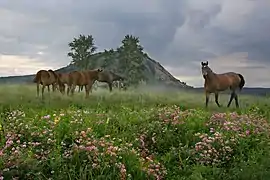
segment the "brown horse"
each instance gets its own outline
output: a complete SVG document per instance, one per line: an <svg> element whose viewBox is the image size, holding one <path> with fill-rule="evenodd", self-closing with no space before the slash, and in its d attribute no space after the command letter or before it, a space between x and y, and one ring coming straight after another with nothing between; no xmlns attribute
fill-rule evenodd
<svg viewBox="0 0 270 180"><path fill-rule="evenodd" d="M58 73L59 77L63 84L63 88L62 86L64 93L65 91L65 84L68 84L69 74L70 73ZM82 91L83 90L83 86L79 86L79 88L78 92Z"/></svg>
<svg viewBox="0 0 270 180"><path fill-rule="evenodd" d="M108 70L104 71L100 73L99 74L98 81L101 82L106 82L108 84L110 92L112 91L113 82L116 81L123 81L124 79L125 78L121 76L116 74L111 71L106 71Z"/></svg>
<svg viewBox="0 0 270 180"><path fill-rule="evenodd" d="M41 83L42 87L42 99L44 99L44 90L46 86L48 86L48 90L50 93L50 89L49 86L52 85L53 87L53 92L56 89L57 85L62 84L58 76L54 71L50 69L51 70L39 70L36 74L33 80L33 82L37 84L37 96L39 96L39 86ZM59 88L62 94L63 92L61 88L60 88Z"/></svg>
<svg viewBox="0 0 270 180"><path fill-rule="evenodd" d="M237 96L236 91L239 87L240 92L241 91L245 84L245 80L243 76L243 75L233 72L229 72L221 74L217 74L212 71L209 67L208 65L208 61L206 62L201 62L201 66L202 74L205 80L204 87L206 97L205 104L206 108L208 105L209 97L211 93L215 93L215 101L218 107L220 107L220 105L218 101L219 93L220 92L229 89L231 90L231 94L230 99L227 106L228 107L230 106L233 99L235 100L236 107L238 108L239 107L238 98L238 94Z"/></svg>
<svg viewBox="0 0 270 180"><path fill-rule="evenodd" d="M57 73L59 78L61 82L62 83L60 88L61 88L64 93L65 91L65 84L68 84L69 78L69 73Z"/></svg>
<svg viewBox="0 0 270 180"><path fill-rule="evenodd" d="M68 87L67 91L67 95L69 95L70 90L72 95L74 94L74 91L77 85L80 87L80 86L84 86L85 88L86 95L85 98L87 98L89 97L89 93L91 89L93 84L98 78L99 73L100 73L104 70L98 69L96 69L94 70L78 71L74 71L70 73L69 74Z"/></svg>

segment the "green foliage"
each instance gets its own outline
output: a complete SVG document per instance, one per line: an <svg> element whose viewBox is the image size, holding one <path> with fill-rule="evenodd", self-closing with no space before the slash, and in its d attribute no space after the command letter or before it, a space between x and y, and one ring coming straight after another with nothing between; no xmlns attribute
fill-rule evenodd
<svg viewBox="0 0 270 180"><path fill-rule="evenodd" d="M79 35L79 37L78 38L74 38L73 41L68 44L70 48L70 52L67 55L72 58L71 64L73 64L76 66L80 69L84 69L93 68L95 65L95 61L92 57L93 53L95 52L97 48L94 43L94 39L93 39L92 35L84 36L86 35Z"/></svg>
<svg viewBox="0 0 270 180"><path fill-rule="evenodd" d="M144 61L145 55L143 52L143 47L139 44L140 42L138 37L135 37L131 35L126 35L124 39L122 40L122 44L117 50L119 54L119 68L122 74L125 74L126 77L129 77L127 82L126 83L126 84L133 85L137 85L143 80L147 80L147 78L144 73L145 67L143 63Z"/></svg>
<svg viewBox="0 0 270 180"><path fill-rule="evenodd" d="M58 91L49 95L45 92L45 101L35 98L35 86L19 86L7 86L0 88L1 104L1 127L3 131L0 132L0 178L9 179L15 178L24 179L137 179L173 179L188 180L207 179L212 180L219 179L234 180L243 179L247 180L260 179L265 180L269 179L270 140L269 109L269 98L239 96L241 108L236 113L234 108L217 108L214 103L207 110L203 108L204 104L204 95L184 92L158 92L134 91L119 92L115 90L111 93L99 90L94 92L86 101L83 93L77 93L73 98L62 96ZM225 95L220 98L221 103L227 103L229 96ZM248 105L256 100L256 105Z"/></svg>
<svg viewBox="0 0 270 180"><path fill-rule="evenodd" d="M105 49L103 53L104 57L104 61L101 66L103 69L107 69L111 68L111 67L115 62L115 53L113 49L110 49L109 51Z"/></svg>

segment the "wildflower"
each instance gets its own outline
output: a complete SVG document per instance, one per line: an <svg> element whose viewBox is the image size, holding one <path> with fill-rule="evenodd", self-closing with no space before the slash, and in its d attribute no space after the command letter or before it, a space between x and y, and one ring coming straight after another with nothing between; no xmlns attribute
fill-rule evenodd
<svg viewBox="0 0 270 180"><path fill-rule="evenodd" d="M60 117L55 117L54 122L55 126L60 120Z"/></svg>
<svg viewBox="0 0 270 180"><path fill-rule="evenodd" d="M43 116L43 119L50 119L51 116L49 115L45 115L47 116Z"/></svg>

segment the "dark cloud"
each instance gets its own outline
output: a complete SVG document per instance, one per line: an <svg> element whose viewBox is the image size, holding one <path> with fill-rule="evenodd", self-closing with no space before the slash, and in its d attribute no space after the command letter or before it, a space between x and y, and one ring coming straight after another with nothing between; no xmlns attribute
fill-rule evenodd
<svg viewBox="0 0 270 180"><path fill-rule="evenodd" d="M91 1L83 0L78 1L72 0L59 1L51 0L39 2L33 0L15 1L0 1L0 20L2 25L0 29L0 54L30 57L46 63L50 66L56 66L68 64L70 60L67 56L68 44L72 39L80 34L92 34L99 49L110 48L115 48L120 45L122 38L129 33L139 37L143 46L150 56L168 67L175 67L172 73L181 76L190 76L194 69L195 74L199 75L199 65L200 61L208 59L214 60L221 56L242 52L248 52L248 60L244 63L258 62L257 66L263 66L270 69L270 53L269 49L270 45L270 4L267 0L253 1L240 0L236 2L221 0L211 1L213 0L173 0L169 1L157 0L142 1L108 0ZM251 69L249 65L246 69Z"/></svg>

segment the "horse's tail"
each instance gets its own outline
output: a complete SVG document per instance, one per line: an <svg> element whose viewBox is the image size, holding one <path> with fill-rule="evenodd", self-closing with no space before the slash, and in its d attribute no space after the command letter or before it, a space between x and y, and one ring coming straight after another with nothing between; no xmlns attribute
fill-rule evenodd
<svg viewBox="0 0 270 180"><path fill-rule="evenodd" d="M242 89L243 88L245 84L245 80L243 76L244 75L238 74L239 78L240 76L240 80L239 87L241 91Z"/></svg>
<svg viewBox="0 0 270 180"><path fill-rule="evenodd" d="M38 83L36 82L40 81L41 77L41 72L39 72L41 71L37 72L33 80L34 83Z"/></svg>

